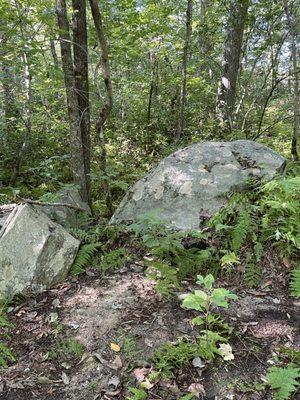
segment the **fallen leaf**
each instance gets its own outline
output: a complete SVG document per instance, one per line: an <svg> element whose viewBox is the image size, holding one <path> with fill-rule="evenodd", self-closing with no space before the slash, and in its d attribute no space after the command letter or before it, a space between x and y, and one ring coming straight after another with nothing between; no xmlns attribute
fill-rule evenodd
<svg viewBox="0 0 300 400"><path fill-rule="evenodd" d="M154 385L154 384L150 382L148 378L146 378L145 381L141 382L140 386L143 388L147 389L147 390L151 389Z"/></svg>
<svg viewBox="0 0 300 400"><path fill-rule="evenodd" d="M52 379L51 381L48 377L42 376L41 376L37 378L37 383L40 384L50 384L52 383Z"/></svg>
<svg viewBox="0 0 300 400"><path fill-rule="evenodd" d="M205 366L205 362L204 364L200 357L195 357L192 362L192 365L197 368L204 368Z"/></svg>
<svg viewBox="0 0 300 400"><path fill-rule="evenodd" d="M200 398L200 395L205 395L205 390L203 385L199 383L193 383L189 386L188 390L189 392L195 396L195 397Z"/></svg>
<svg viewBox="0 0 300 400"><path fill-rule="evenodd" d="M148 374L149 370L145 368L136 368L135 370L134 368L133 374L137 381L140 382L144 381L147 374Z"/></svg>
<svg viewBox="0 0 300 400"><path fill-rule="evenodd" d="M117 388L119 386L120 382L120 381L119 377L115 375L116 376L112 376L108 381L108 386L114 386L112 387Z"/></svg>
<svg viewBox="0 0 300 400"><path fill-rule="evenodd" d="M65 372L62 372L61 377L64 384L67 385L70 383L70 379L69 378Z"/></svg>
<svg viewBox="0 0 300 400"><path fill-rule="evenodd" d="M116 355L114 362L114 366L118 369L122 368L123 364L120 356L118 355Z"/></svg>
<svg viewBox="0 0 300 400"><path fill-rule="evenodd" d="M229 361L234 359L234 356L232 352L232 348L229 344L223 343L219 345L219 350L221 355L225 361Z"/></svg>
<svg viewBox="0 0 300 400"><path fill-rule="evenodd" d="M114 343L113 344L112 342L110 346L112 350L116 352L120 352L121 349L119 345Z"/></svg>
<svg viewBox="0 0 300 400"><path fill-rule="evenodd" d="M57 321L58 319L58 314L55 312L51 313L50 313L47 318L47 320L51 323L53 323Z"/></svg>

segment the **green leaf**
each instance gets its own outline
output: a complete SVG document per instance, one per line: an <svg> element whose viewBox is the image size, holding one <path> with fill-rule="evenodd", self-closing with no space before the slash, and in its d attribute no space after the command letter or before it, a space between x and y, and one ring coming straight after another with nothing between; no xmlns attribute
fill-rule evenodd
<svg viewBox="0 0 300 400"><path fill-rule="evenodd" d="M192 324L195 325L201 326L201 325L205 324L205 322L204 318L202 318L198 316L198 317L193 318L192 320Z"/></svg>
<svg viewBox="0 0 300 400"><path fill-rule="evenodd" d="M206 304L207 300L208 297L206 293L202 291L195 291L195 294L189 294L184 300L182 304L184 308L193 309L199 311L201 311Z"/></svg>
<svg viewBox="0 0 300 400"><path fill-rule="evenodd" d="M212 289L213 284L215 280L213 276L213 275L210 274L208 275L204 278L204 283L205 287L209 290Z"/></svg>

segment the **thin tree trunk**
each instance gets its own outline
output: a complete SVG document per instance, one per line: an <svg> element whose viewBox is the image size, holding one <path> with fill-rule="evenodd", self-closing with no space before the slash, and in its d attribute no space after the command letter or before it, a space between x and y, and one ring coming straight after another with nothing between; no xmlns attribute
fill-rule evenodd
<svg viewBox="0 0 300 400"><path fill-rule="evenodd" d="M223 68L221 80L218 91L216 113L219 125L224 132L231 132L233 128L233 115L236 96L236 87L239 69L240 69L240 59L243 41L244 30L249 6L249 0L235 0L231 2L227 31L227 36L225 42L223 58Z"/></svg>
<svg viewBox="0 0 300 400"><path fill-rule="evenodd" d="M23 138L22 144L16 161L15 167L10 180L10 185L13 187L19 175L29 144L31 133L32 123L31 125L32 109L32 81L31 66L29 56L29 47L27 42L25 33L23 29L23 23L21 14L19 8L19 3L15 1L15 6L19 17L20 29L21 37L25 44L24 47L24 51L22 55L22 59L24 71L25 102L24 107L24 118L25 132Z"/></svg>
<svg viewBox="0 0 300 400"><path fill-rule="evenodd" d="M81 138L80 119L79 109L77 96L77 92L75 84L74 72L71 48L71 44L69 30L69 24L67 16L66 4L66 0L57 0L57 17L59 30L62 64L66 91L68 114L69 118L70 132L71 160L71 167L74 183L80 187L81 195L84 201L88 201L88 193L86 179L84 157L82 142Z"/></svg>
<svg viewBox="0 0 300 400"><path fill-rule="evenodd" d="M5 123L4 128L3 146L4 145L8 144L13 135L15 127L16 109L16 105L14 93L14 85L13 78L11 72L11 67L10 63L6 60L5 55L9 52L6 48L7 41L7 37L3 36L1 43L1 51L0 56L2 60L2 66L1 64L2 74L3 100L4 116Z"/></svg>
<svg viewBox="0 0 300 400"><path fill-rule="evenodd" d="M158 69L158 61L155 53L150 53L149 58L150 58L151 70L151 78L150 85L148 102L147 117L147 124L149 125L151 121L151 111L153 100L157 93L157 89Z"/></svg>
<svg viewBox="0 0 300 400"><path fill-rule="evenodd" d="M101 14L98 5L97 0L89 0L91 8L94 23L98 40L101 50L101 61L105 86L107 97L107 101L100 111L96 124L96 132L98 137L100 149L99 164L100 169L105 177L103 181L103 186L106 197L106 204L109 216L113 215L113 210L111 194L109 183L106 176L106 162L107 158L104 131L103 133L104 126L111 112L113 104L113 95L108 52L108 48L103 26Z"/></svg>
<svg viewBox="0 0 300 400"><path fill-rule="evenodd" d="M182 136L185 125L185 120L184 116L186 100L186 90L187 68L187 63L188 59L189 51L190 38L192 29L191 25L192 15L192 0L187 0L186 19L186 33L184 46L183 53L182 65L181 70L181 87L179 103L179 109L178 124L176 132L176 140L179 140Z"/></svg>
<svg viewBox="0 0 300 400"><path fill-rule="evenodd" d="M73 12L73 43L74 65L75 87L76 87L80 119L81 138L82 142L85 174L86 178L86 185L88 202L91 206L90 195L90 166L91 152L90 129L90 111L89 92L88 69L88 58L87 35L86 10L86 0L72 0Z"/></svg>
<svg viewBox="0 0 300 400"><path fill-rule="evenodd" d="M291 38L291 56L293 68L293 94L294 98L293 102L294 116L294 123L292 140L291 149L291 153L294 161L299 161L299 155L298 151L300 130L300 118L299 95L299 70L297 64L297 40L296 42L297 35L297 31L295 26L295 22L292 17L287 0L284 0L284 5L289 27L289 30Z"/></svg>
<svg viewBox="0 0 300 400"><path fill-rule="evenodd" d="M50 49L53 60L55 66L58 67L59 64L56 50L55 45L55 43L53 39L50 39Z"/></svg>

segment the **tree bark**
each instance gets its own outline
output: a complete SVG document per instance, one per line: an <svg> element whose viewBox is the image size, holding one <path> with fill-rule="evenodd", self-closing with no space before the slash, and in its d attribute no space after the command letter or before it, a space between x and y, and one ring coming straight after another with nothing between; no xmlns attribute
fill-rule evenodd
<svg viewBox="0 0 300 400"><path fill-rule="evenodd" d="M297 45L297 34L296 23L293 19L291 11L287 0L284 0L284 6L287 18L291 40L291 55L293 70L293 98L294 123L291 149L291 153L294 161L299 161L299 155L298 148L299 144L300 126L300 118L299 95L299 70L297 64L297 56L298 52Z"/></svg>
<svg viewBox="0 0 300 400"><path fill-rule="evenodd" d="M188 59L189 51L190 38L192 29L191 23L192 19L192 0L187 0L186 19L186 31L184 47L183 51L183 55L181 71L181 86L179 104L179 110L178 123L176 133L176 140L180 139L183 133L185 126L185 120L184 115L186 100L186 89L187 67L187 63Z"/></svg>
<svg viewBox="0 0 300 400"><path fill-rule="evenodd" d="M50 49L53 60L54 65L55 65L57 68L59 64L56 50L55 45L55 43L53 39L50 39Z"/></svg>
<svg viewBox="0 0 300 400"><path fill-rule="evenodd" d="M107 101L101 109L95 126L100 148L99 163L100 170L104 176L103 183L103 187L106 198L106 204L109 216L113 215L113 210L110 186L106 176L106 164L107 158L104 131L103 132L104 126L111 112L113 105L113 94L109 61L108 48L103 26L101 14L98 5L97 0L89 0L97 36L101 51L101 61L105 86L107 97Z"/></svg>
<svg viewBox="0 0 300 400"><path fill-rule="evenodd" d="M22 59L24 71L25 102L24 105L24 118L25 132L23 136L23 139L12 175L10 179L10 185L14 186L16 181L18 177L23 163L25 155L27 151L31 134L32 122L31 124L32 110L32 77L31 70L30 51L26 35L23 28L23 22L21 13L19 9L19 4L16 0L15 5L19 19L21 37L24 42L24 51L21 57Z"/></svg>
<svg viewBox="0 0 300 400"><path fill-rule="evenodd" d="M86 180L87 196L90 203L90 166L91 152L90 129L90 109L89 92L88 69L88 57L87 34L86 9L86 0L72 0L73 12L73 43L74 65L75 87L76 87L80 119L81 141L82 139L84 165Z"/></svg>
<svg viewBox="0 0 300 400"><path fill-rule="evenodd" d="M151 111L154 97L156 96L157 92L158 69L158 61L155 53L150 53L149 58L150 58L151 70L151 76L149 94L148 100L147 119L147 124L149 125L151 121Z"/></svg>
<svg viewBox="0 0 300 400"><path fill-rule="evenodd" d="M60 42L62 63L65 85L70 129L71 167L74 183L79 186L81 195L84 201L89 202L86 177L85 168L84 156L81 136L79 108L75 81L71 47L71 43L69 31L69 24L67 16L66 4L66 0L56 0L57 10L57 16L59 31L59 38Z"/></svg>
<svg viewBox="0 0 300 400"><path fill-rule="evenodd" d="M239 69L240 69L240 59L243 41L243 37L249 4L249 0L231 0L227 30L227 33L225 41L223 57L222 76L218 91L216 110L216 114L219 125L224 132L231 132L233 128L233 115L236 96L236 87Z"/></svg>

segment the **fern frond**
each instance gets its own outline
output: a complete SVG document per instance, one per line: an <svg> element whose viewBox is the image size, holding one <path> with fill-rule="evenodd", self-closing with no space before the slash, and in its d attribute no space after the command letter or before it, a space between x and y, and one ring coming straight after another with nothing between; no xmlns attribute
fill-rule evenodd
<svg viewBox="0 0 300 400"><path fill-rule="evenodd" d="M233 252L237 254L240 249L242 246L245 240L247 235L251 229L252 225L251 215L249 211L248 210L244 210L239 213L236 223L233 228L231 234L231 240Z"/></svg>
<svg viewBox="0 0 300 400"><path fill-rule="evenodd" d="M261 275L261 271L258 265L259 264L253 263L255 262L251 262L246 264L244 275L246 281L249 287L252 288L256 286L257 286L260 281Z"/></svg>
<svg viewBox="0 0 300 400"><path fill-rule="evenodd" d="M85 268L90 261L92 257L96 251L101 245L101 243L97 242L95 243L90 243L82 245L79 250L77 254L76 258L72 267L71 274L75 276L78 275L83 272Z"/></svg>
<svg viewBox="0 0 300 400"><path fill-rule="evenodd" d="M293 297L300 298L300 267L296 268L291 272L291 279L290 284L291 294Z"/></svg>
<svg viewBox="0 0 300 400"><path fill-rule="evenodd" d="M266 377L267 381L271 388L275 390L274 400L288 400L291 394L296 391L299 386L299 381L297 381L300 377L300 368L297 368L292 365L289 365L284 368L281 368L274 366L269 369Z"/></svg>

